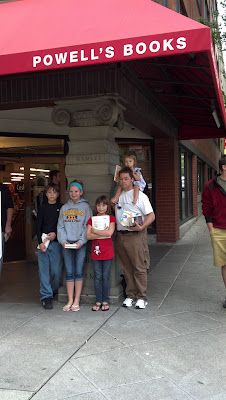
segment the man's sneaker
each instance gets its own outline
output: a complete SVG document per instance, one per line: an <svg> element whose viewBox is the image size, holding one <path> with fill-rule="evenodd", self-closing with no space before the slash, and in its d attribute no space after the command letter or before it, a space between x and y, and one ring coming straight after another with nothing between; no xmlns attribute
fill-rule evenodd
<svg viewBox="0 0 226 400"><path fill-rule="evenodd" d="M225 301L223 303L223 308L226 308L226 298Z"/></svg>
<svg viewBox="0 0 226 400"><path fill-rule="evenodd" d="M46 298L42 300L42 305L45 310L49 310L53 309L52 300L51 298Z"/></svg>
<svg viewBox="0 0 226 400"><path fill-rule="evenodd" d="M129 298L127 298L123 301L122 306L125 307L131 307L133 304L133 299Z"/></svg>
<svg viewBox="0 0 226 400"><path fill-rule="evenodd" d="M138 299L135 305L135 308L139 309L143 309L147 306L148 302L141 299Z"/></svg>

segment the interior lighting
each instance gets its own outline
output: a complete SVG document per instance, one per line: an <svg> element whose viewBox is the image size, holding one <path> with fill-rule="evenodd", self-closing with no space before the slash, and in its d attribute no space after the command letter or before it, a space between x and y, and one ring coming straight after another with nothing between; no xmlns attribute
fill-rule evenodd
<svg viewBox="0 0 226 400"><path fill-rule="evenodd" d="M42 169L36 168L38 169L34 168L30 168L30 171L45 172L50 172L50 170L48 169ZM24 167L20 167L20 170L24 170Z"/></svg>
<svg viewBox="0 0 226 400"><path fill-rule="evenodd" d="M30 168L31 171L44 172L50 172L50 170L48 169L40 169L36 168L38 169L32 168Z"/></svg>
<svg viewBox="0 0 226 400"><path fill-rule="evenodd" d="M10 173L10 175L14 176L18 176L19 178L19 176L24 177L24 173ZM30 174L30 177L36 177L36 174Z"/></svg>

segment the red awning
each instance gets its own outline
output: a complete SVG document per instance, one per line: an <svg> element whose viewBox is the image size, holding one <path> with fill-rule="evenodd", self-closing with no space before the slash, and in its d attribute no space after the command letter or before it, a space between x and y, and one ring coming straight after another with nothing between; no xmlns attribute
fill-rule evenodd
<svg viewBox="0 0 226 400"><path fill-rule="evenodd" d="M8 3L0 4L0 75L5 75L44 70L114 62L128 62L142 81L160 100L174 117L180 122L180 138L226 136L226 116L211 36L210 28L161 6L150 0L85 0L81 1L67 0L18 0Z"/></svg>

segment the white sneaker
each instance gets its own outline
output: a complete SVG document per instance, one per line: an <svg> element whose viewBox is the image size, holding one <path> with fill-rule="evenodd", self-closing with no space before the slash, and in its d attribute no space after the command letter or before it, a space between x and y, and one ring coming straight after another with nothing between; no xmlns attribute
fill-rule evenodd
<svg viewBox="0 0 226 400"><path fill-rule="evenodd" d="M125 307L131 307L133 304L133 299L129 298L127 298L123 301L122 306Z"/></svg>
<svg viewBox="0 0 226 400"><path fill-rule="evenodd" d="M135 308L142 309L143 309L147 306L148 302L141 299L138 299L135 305Z"/></svg>

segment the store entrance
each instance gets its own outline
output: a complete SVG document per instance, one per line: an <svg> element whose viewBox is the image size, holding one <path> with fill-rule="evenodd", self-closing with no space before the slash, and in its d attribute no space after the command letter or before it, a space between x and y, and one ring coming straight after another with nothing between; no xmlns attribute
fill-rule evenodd
<svg viewBox="0 0 226 400"><path fill-rule="evenodd" d="M8 262L24 260L29 261L35 261L37 258L36 215L35 199L38 195L50 181L49 175L51 170L59 170L61 174L60 190L61 188L61 201L64 202L66 186L65 173L65 157L60 156L54 157L41 157L37 156L31 157L27 156L21 157L16 156L12 157L0 157L0 176L1 182L5 184L9 187L14 203L14 213L12 223L12 233L5 245L4 262Z"/></svg>

